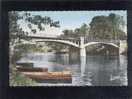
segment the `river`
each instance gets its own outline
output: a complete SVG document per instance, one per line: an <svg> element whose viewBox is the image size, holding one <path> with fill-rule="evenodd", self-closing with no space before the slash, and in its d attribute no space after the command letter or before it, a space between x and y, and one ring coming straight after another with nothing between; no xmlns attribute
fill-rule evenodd
<svg viewBox="0 0 132 99"><path fill-rule="evenodd" d="M127 57L122 55L118 56L111 56L95 55L97 56L91 55L87 55L86 58L86 63L82 65L78 59L69 59L69 54L57 54L50 52L48 53L30 53L21 58L18 62L32 62L34 63L34 67L47 67L48 69L48 71L58 71L67 70L67 69L72 71L72 83L68 85L79 86L126 86L127 84ZM42 83L38 83L38 85L47 85L43 83ZM47 83L50 84L50 83L51 82ZM83 72L83 77L82 75ZM59 82L58 83L59 85Z"/></svg>

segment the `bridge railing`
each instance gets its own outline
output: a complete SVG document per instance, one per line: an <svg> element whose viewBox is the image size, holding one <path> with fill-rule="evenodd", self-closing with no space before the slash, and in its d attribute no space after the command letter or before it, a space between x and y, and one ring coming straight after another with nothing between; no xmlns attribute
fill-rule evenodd
<svg viewBox="0 0 132 99"><path fill-rule="evenodd" d="M78 44L79 46L81 41L80 38L69 38L55 37L48 37L34 36L28 36L28 38L35 39L42 39L40 40L45 39L59 40L63 40L67 41ZM110 39L112 40L108 39L100 39L92 37L84 37L84 44L85 44L89 42L101 42L110 43L119 44L120 40L114 40Z"/></svg>

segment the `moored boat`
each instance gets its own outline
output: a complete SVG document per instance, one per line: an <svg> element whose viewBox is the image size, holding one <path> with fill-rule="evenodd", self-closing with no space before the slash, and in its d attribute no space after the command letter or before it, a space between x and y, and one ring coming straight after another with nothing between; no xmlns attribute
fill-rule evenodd
<svg viewBox="0 0 132 99"><path fill-rule="evenodd" d="M28 77L29 77L34 80L39 81L47 81L45 80L50 81L48 80L53 81L61 81L68 82L66 81L71 82L72 82L72 75L70 71L63 71L61 72L20 72L23 74Z"/></svg>
<svg viewBox="0 0 132 99"><path fill-rule="evenodd" d="M44 68L36 67L35 68L31 67L26 67L16 66L17 71L24 72L48 72L48 68Z"/></svg>

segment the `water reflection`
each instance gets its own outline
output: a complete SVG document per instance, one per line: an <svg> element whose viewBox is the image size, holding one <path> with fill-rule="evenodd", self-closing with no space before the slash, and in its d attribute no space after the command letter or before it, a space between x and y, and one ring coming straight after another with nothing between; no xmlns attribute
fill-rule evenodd
<svg viewBox="0 0 132 99"><path fill-rule="evenodd" d="M77 59L69 59L69 55L67 54L63 54L45 53L47 54L41 53L36 53L32 54L32 53L27 55L20 60L18 61L21 62L30 61L34 63L34 67L47 67L49 71L60 71L64 70L68 68L69 69L72 71L72 84L75 85L79 85L100 86L116 86L127 85L127 60L126 56L119 55L121 56L103 56L99 55L97 56L93 56L87 55L87 56L85 59L83 56L79 62ZM74 61L73 63L69 61Z"/></svg>
<svg viewBox="0 0 132 99"><path fill-rule="evenodd" d="M82 55L80 63L81 71L81 75L82 77L85 76L85 72L86 62L86 57L85 56L83 57Z"/></svg>

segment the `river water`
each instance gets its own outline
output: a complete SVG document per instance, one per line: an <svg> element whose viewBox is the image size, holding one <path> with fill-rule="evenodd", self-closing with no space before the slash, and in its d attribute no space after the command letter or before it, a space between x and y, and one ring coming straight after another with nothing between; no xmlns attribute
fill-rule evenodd
<svg viewBox="0 0 132 99"><path fill-rule="evenodd" d="M51 53L30 53L21 58L18 62L32 62L34 63L34 67L47 67L48 69L48 71L54 71L71 70L72 72L72 82L71 84L67 84L65 85L82 86L126 86L127 84L127 57L122 55L118 56L109 56L95 55L97 56L87 55L86 58L86 63L83 63L83 67L82 64L77 58L75 59L69 59L69 54L57 54L53 53L49 52ZM50 84L50 82L48 83L38 83L38 85L43 85ZM59 82L57 83L61 85ZM56 83L55 85L57 85Z"/></svg>

